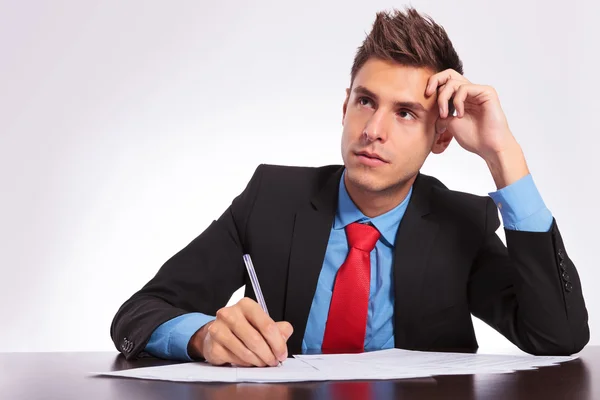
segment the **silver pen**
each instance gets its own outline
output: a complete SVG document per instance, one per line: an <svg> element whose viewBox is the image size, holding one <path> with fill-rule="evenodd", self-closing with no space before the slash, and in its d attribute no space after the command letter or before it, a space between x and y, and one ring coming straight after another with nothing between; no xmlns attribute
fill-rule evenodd
<svg viewBox="0 0 600 400"><path fill-rule="evenodd" d="M243 257L244 262L251 281L252 286L258 302L261 307L266 314L270 317L268 310L256 273L250 256L249 254L244 254ZM279 366L281 366L283 362L279 361Z"/></svg>

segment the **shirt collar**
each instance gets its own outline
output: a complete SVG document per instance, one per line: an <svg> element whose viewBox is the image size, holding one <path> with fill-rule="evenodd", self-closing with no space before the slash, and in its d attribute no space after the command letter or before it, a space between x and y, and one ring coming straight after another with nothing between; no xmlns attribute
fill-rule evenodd
<svg viewBox="0 0 600 400"><path fill-rule="evenodd" d="M333 227L335 229L344 229L349 223L358 222L364 223L369 222L375 226L388 246L393 247L397 231L401 220L405 212L411 197L413 188L412 185L407 196L401 203L391 210L374 218L370 218L364 215L356 206L350 197L346 189L344 181L345 169L340 180L337 210Z"/></svg>

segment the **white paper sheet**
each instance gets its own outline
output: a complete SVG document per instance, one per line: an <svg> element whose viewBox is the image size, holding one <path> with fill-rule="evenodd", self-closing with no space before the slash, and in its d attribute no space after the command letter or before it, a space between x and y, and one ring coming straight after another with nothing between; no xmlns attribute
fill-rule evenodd
<svg viewBox="0 0 600 400"><path fill-rule="evenodd" d="M508 373L519 370L534 369L576 359L576 356L556 357L552 356L502 355L451 353L425 352L396 349L356 354L324 355L297 355L285 361L282 366L266 368L248 368L224 366L220 367L212 366L204 362L187 363L156 367L139 368L121 371L98 373L102 375L145 379L192 382L285 382L339 380L370 380L416 378L438 375L453 375L499 373Z"/></svg>

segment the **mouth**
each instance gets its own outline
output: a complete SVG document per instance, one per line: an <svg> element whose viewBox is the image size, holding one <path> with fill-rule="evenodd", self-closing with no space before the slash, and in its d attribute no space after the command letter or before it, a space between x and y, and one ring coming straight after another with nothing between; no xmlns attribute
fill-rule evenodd
<svg viewBox="0 0 600 400"><path fill-rule="evenodd" d="M365 151L355 153L360 163L370 166L377 166L389 163L388 161L376 153L373 153Z"/></svg>

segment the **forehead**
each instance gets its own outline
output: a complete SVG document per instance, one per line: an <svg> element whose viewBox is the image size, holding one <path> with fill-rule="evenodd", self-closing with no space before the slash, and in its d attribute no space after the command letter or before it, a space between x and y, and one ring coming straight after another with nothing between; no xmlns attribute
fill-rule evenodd
<svg viewBox="0 0 600 400"><path fill-rule="evenodd" d="M435 72L429 68L405 66L394 62L381 60L376 58L370 58L360 69L357 74L353 83L353 87L359 86L364 86L377 95L383 101L417 101L422 103L426 107L435 101L432 96L428 98L425 97L425 91L428 80Z"/></svg>

